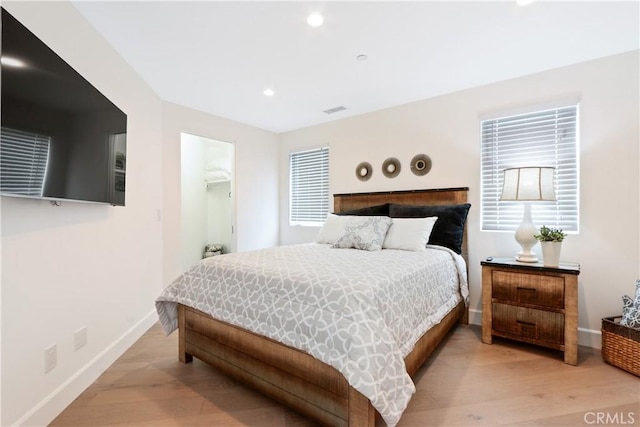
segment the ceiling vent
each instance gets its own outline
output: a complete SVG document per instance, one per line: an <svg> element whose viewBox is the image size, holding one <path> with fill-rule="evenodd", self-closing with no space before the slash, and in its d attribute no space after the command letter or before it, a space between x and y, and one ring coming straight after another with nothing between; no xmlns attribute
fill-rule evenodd
<svg viewBox="0 0 640 427"><path fill-rule="evenodd" d="M343 106L339 106L326 110L324 110L324 113L329 114L331 114L336 113L347 109Z"/></svg>

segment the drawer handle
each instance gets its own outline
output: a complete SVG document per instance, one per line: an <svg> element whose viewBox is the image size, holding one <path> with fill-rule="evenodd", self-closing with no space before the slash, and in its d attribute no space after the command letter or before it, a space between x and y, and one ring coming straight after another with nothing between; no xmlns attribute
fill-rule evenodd
<svg viewBox="0 0 640 427"><path fill-rule="evenodd" d="M517 291L522 291L535 292L538 290L534 288L522 287L518 286L516 287Z"/></svg>
<svg viewBox="0 0 640 427"><path fill-rule="evenodd" d="M516 320L517 323L522 325L525 326L531 327L535 327L536 325L535 323L527 322L519 320Z"/></svg>

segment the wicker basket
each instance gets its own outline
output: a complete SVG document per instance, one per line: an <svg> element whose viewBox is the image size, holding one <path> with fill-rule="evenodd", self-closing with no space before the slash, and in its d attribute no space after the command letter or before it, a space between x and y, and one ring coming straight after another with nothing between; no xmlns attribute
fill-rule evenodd
<svg viewBox="0 0 640 427"><path fill-rule="evenodd" d="M640 330L620 325L621 317L608 317L602 319L602 347L601 352L604 361L640 377Z"/></svg>

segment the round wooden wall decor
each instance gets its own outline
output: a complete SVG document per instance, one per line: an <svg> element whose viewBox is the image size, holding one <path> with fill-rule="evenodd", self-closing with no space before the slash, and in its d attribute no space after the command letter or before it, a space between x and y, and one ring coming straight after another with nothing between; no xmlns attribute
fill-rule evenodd
<svg viewBox="0 0 640 427"><path fill-rule="evenodd" d="M423 176L427 174L431 170L432 164L430 157L424 154L418 154L411 159L410 168L413 173L418 176Z"/></svg>
<svg viewBox="0 0 640 427"><path fill-rule="evenodd" d="M384 161L382 167L382 171L384 175L388 178L394 178L399 174L401 169L401 165L398 159L394 158L389 158Z"/></svg>
<svg viewBox="0 0 640 427"><path fill-rule="evenodd" d="M356 177L361 181L365 181L369 180L372 174L372 167L370 163L366 162L362 162L356 167L355 171Z"/></svg>

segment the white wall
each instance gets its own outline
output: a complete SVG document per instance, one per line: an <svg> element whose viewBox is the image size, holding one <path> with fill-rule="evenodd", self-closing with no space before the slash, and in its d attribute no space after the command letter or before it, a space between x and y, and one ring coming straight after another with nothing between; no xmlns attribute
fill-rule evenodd
<svg viewBox="0 0 640 427"><path fill-rule="evenodd" d="M333 193L469 186L471 209L468 222L472 321L480 324L481 296L480 261L490 255L510 256L520 249L511 233L480 232L480 166L479 117L496 112L507 113L564 99L580 99L580 160L581 166L580 235L569 235L563 247L563 260L579 262L582 266L579 281L580 343L599 347L601 318L621 312L621 295L633 292L635 280L639 274L639 147L639 54L636 51L459 92L283 134L280 157L281 179L280 227L281 244L312 241L318 228L289 227L288 222L288 155L291 150L330 143L330 186ZM408 169L409 160L417 153L429 154L433 162L432 171L424 177L415 177ZM399 158L404 169L396 179L385 179L380 170L382 162L390 156ZM370 181L362 182L355 177L355 166L362 161L369 161L375 168Z"/></svg>
<svg viewBox="0 0 640 427"><path fill-rule="evenodd" d="M193 264L202 258L202 252L206 244L207 216L207 197L204 183L205 147L200 137L182 133L181 138L181 227L181 271L185 271Z"/></svg>
<svg viewBox="0 0 640 427"><path fill-rule="evenodd" d="M162 102L68 2L12 2L4 1L3 6L44 41L128 115L128 142L126 207L66 202L56 208L46 201L1 198L2 290L1 326L2 334L2 380L1 425L45 425L64 408L156 320L153 302L162 289L162 227L158 217L162 201ZM44 375L44 348L57 344L58 366ZM82 327L88 328L88 344L77 352L73 351L73 332Z"/></svg>
<svg viewBox="0 0 640 427"><path fill-rule="evenodd" d="M235 184L236 237L237 251L244 251L278 245L278 207L279 193L278 136L274 133L170 103L164 103L163 168L163 192L164 196L163 211L163 252L164 256L163 277L166 286L181 273L180 258L180 237L181 233L180 204L181 197L180 182L180 131L217 140L233 142L235 146Z"/></svg>

